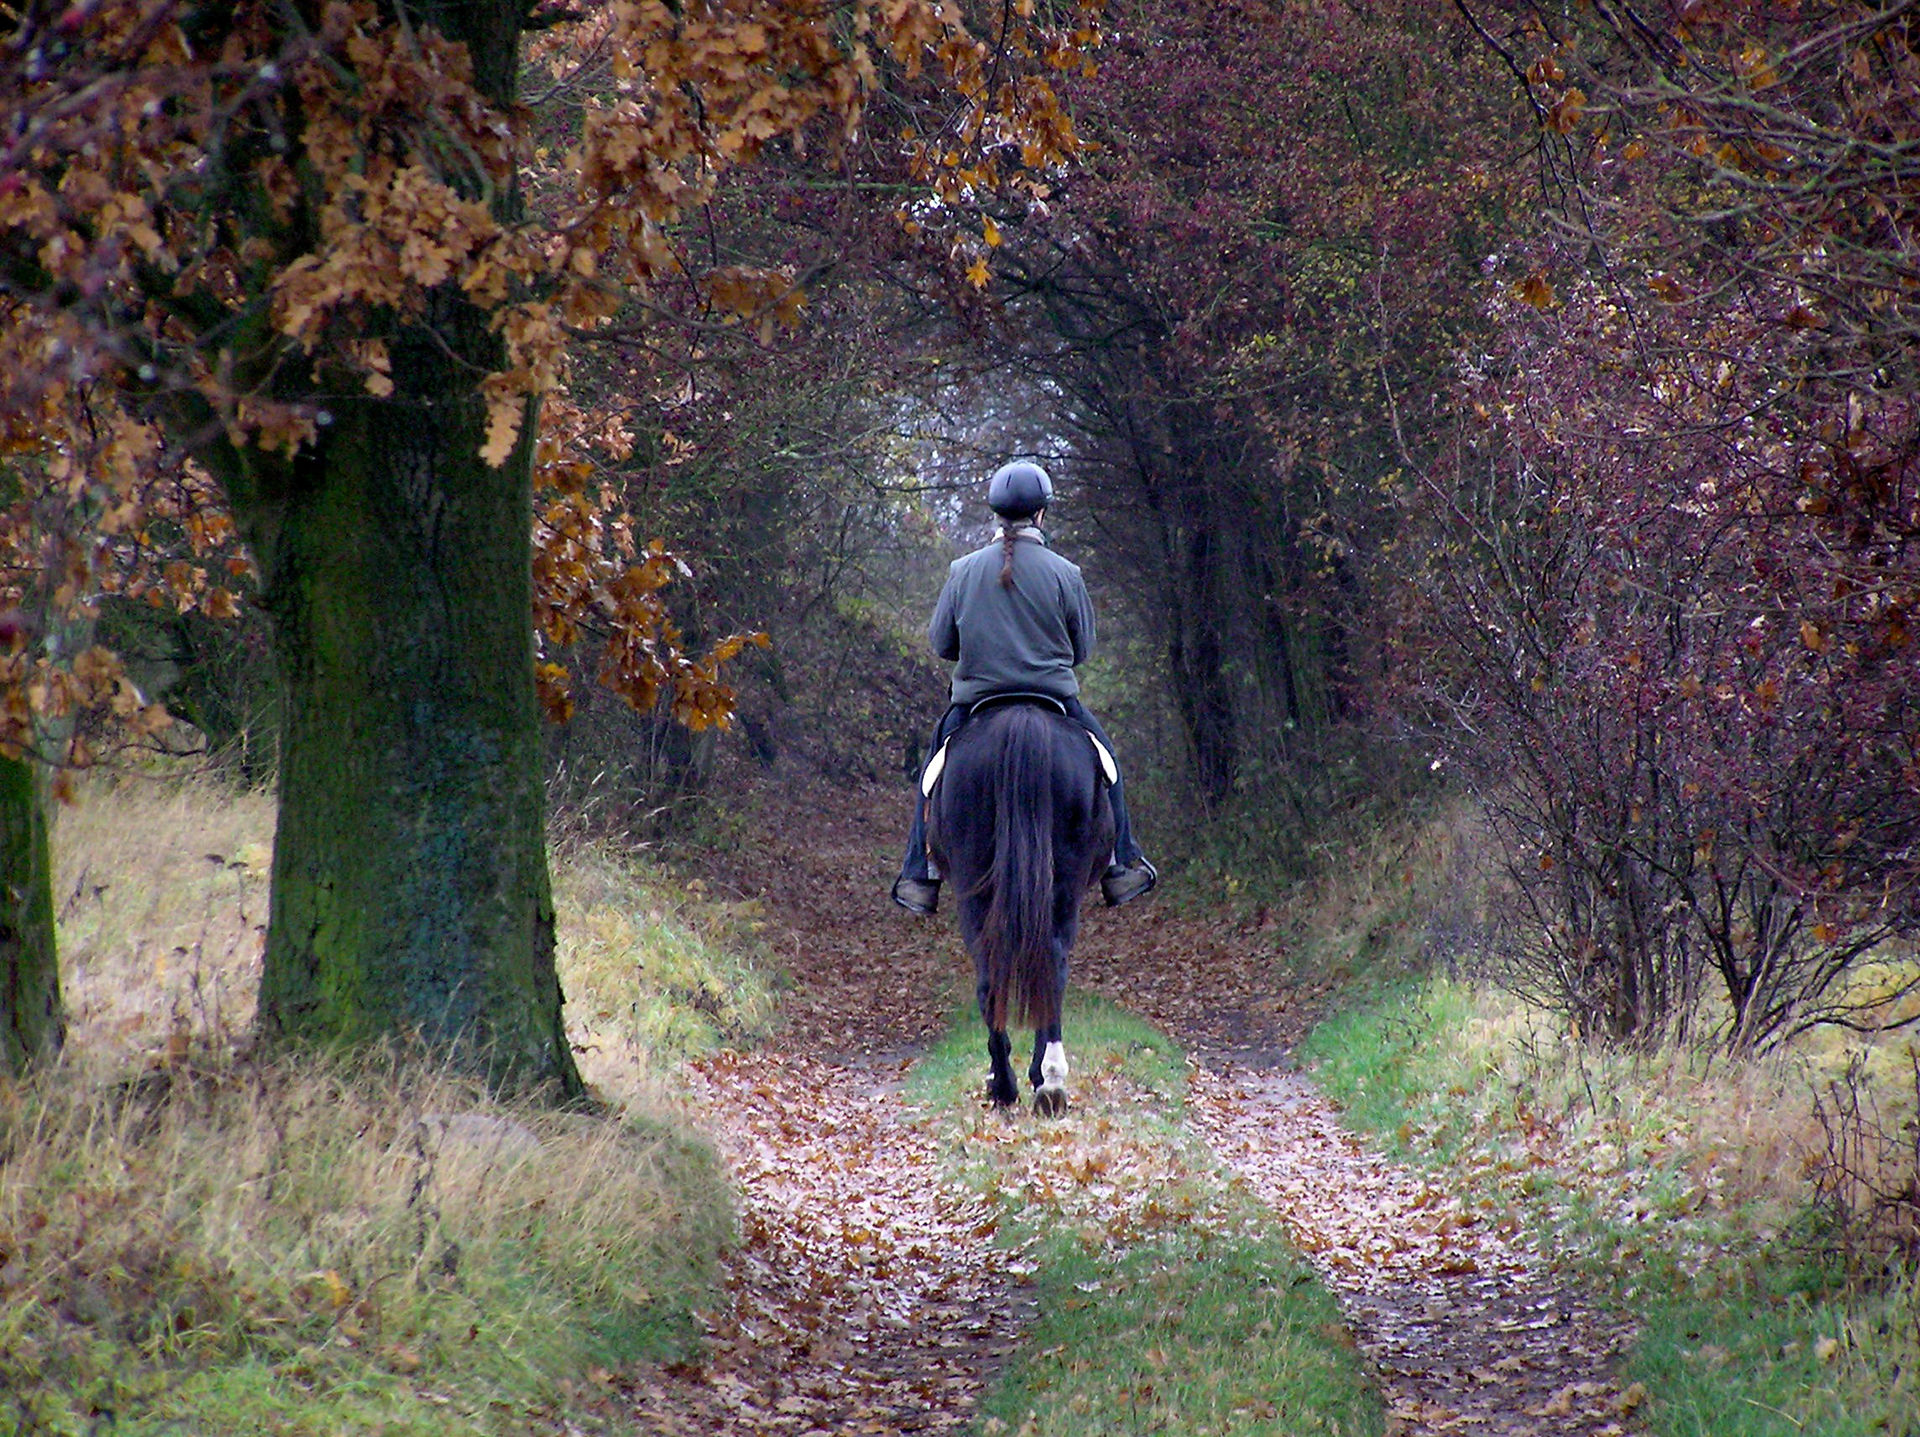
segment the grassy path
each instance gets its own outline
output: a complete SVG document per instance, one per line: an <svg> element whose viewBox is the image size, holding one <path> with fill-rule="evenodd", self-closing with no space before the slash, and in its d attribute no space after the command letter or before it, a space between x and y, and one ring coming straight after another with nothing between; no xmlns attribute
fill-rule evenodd
<svg viewBox="0 0 1920 1437"><path fill-rule="evenodd" d="M1440 985L1392 991L1316 1030L1304 1050L1376 1143L1365 1149L1289 1064L1321 995L1290 972L1341 973L1342 954L1410 948L1424 921L1396 849L1303 923L1313 955L1278 952L1279 926L1258 912L1236 922L1162 902L1091 914L1078 953L1068 1030L1077 1106L1063 1123L982 1108L983 1036L963 1007L967 965L947 922L914 922L885 903L898 826L894 794L764 787L729 821L739 840L692 883L602 844L559 849L563 953L576 1043L619 1115L612 1121L503 1105L423 1070L255 1060L243 1050L268 858L265 802L193 783L100 789L61 821L63 929L74 1029L70 1068L0 1097L0 1428L142 1432L586 1432L1371 1433L1908 1432L1912 1364L1898 1292L1843 1308L1817 1303L1819 1274L1776 1260L1791 1195L1770 1178L1789 1150L1765 1083L1728 1094L1686 1145L1696 1084L1641 1112L1599 1111L1592 1091L1640 1092L1641 1071L1552 1070L1548 1049L1512 1046ZM1647 1319L1632 1367L1652 1396L1610 1373L1620 1335L1571 1277L1619 1287ZM769 947L789 977L771 1039L690 1062L720 1034L765 1030ZM709 1262L728 1226L723 1187L734 1191L743 1233L713 1300Z"/></svg>
<svg viewBox="0 0 1920 1437"><path fill-rule="evenodd" d="M967 963L946 921L915 923L884 903L893 847L887 795L761 789L742 827L751 836L707 871L715 893L761 901L792 983L777 1039L763 1050L702 1064L695 1085L744 1193L746 1234L704 1362L664 1373L639 1407L656 1430L1272 1433L1622 1433L1637 1399L1609 1376L1620 1333L1439 1179L1365 1153L1304 1081L1274 1067L1302 1031L1311 994L1276 980L1272 941L1257 917L1244 927L1153 907L1090 915L1074 980L1153 1020L1204 1057L1175 1061L1167 1039L1117 1007L1079 1002L1067 1026L1077 1109L1059 1125L990 1114L978 1102L984 1041L964 1016L909 1075L909 1064L961 1009ZM1367 1366L1391 1410L1364 1390Z"/></svg>
<svg viewBox="0 0 1920 1437"><path fill-rule="evenodd" d="M1188 1070L1162 1035L1107 1005L1077 1003L1070 1019L1077 1107L1062 1123L992 1113L980 1101L985 1039L962 1007L968 964L947 923L916 923L884 903L893 843L883 798L762 789L739 849L709 864L703 878L717 896L762 901L772 943L792 979L775 1039L749 1054L723 1054L696 1066L700 1119L725 1152L742 1196L743 1237L701 1359L647 1374L629 1392L646 1430L669 1432L1020 1432L1286 1433L1293 1437L1372 1437L1383 1425L1339 1316L1295 1252L1182 1123Z"/></svg>
<svg viewBox="0 0 1920 1437"><path fill-rule="evenodd" d="M1033 1323L986 1401L982 1433L1043 1432L1050 1437L1097 1437L1114 1433L1285 1434L1289 1437L1373 1437L1384 1430L1382 1413L1335 1305L1265 1208L1213 1158L1185 1121L1193 1071L1164 1035L1100 999L1070 998L1066 1025L1075 1068L1073 1110L1061 1121L990 1112L979 1101L981 1048L975 1025L963 1022L915 1069L914 1090L934 1109L952 1168L1005 1214L1009 1230L1031 1254L1037 1301Z"/></svg>
<svg viewBox="0 0 1920 1437"><path fill-rule="evenodd" d="M1336 1291L1385 1392L1400 1432L1468 1432L1513 1437L1618 1437L1645 1392L1611 1376L1627 1335L1621 1322L1603 1312L1586 1291L1529 1247L1514 1224L1497 1220L1447 1185L1443 1175L1381 1160L1342 1127L1337 1111L1298 1073L1225 1065L1208 1067L1195 1078L1194 1121L1222 1162L1241 1175Z"/></svg>

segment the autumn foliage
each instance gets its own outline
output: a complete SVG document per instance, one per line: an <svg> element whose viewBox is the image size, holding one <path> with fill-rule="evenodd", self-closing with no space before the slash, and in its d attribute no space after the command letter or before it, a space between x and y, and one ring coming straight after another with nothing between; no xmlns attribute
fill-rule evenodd
<svg viewBox="0 0 1920 1437"><path fill-rule="evenodd" d="M186 0L29 3L9 13L0 66L8 125L0 145L0 342L19 452L45 461L20 491L20 532L38 534L30 501L53 492L74 535L51 581L27 561L17 572L60 604L15 610L15 715L106 702L158 721L103 655L68 664L55 625L84 623L110 578L101 541L148 522L138 477L197 464L253 558L283 692L281 814L261 1010L268 1034L351 1040L396 1028L472 1054L497 1076L579 1088L561 1031L542 831L536 666L550 713L566 712L554 655L532 650L598 637L608 685L638 705L664 697L690 727L724 722L732 699L718 668L751 639L722 639L698 659L687 654L660 594L680 565L632 533L622 496L595 476L593 451L618 458L624 413L659 400L650 392L569 408L570 349L597 336L642 341L681 322L657 292L690 283L704 299L702 322L766 334L800 317L804 296L791 271L695 251L676 232L710 202L722 177L779 146L830 167L860 134L868 105L891 84L915 87L942 115L926 176L977 174L985 152L1010 144L1030 164L1057 162L1073 138L1038 71L1088 23L1078 8L1012 7L974 34L958 8L915 0L869 0L829 10L802 0L676 5L631 0L567 8L508 0L199 4ZM126 462L93 467L63 437L85 430ZM523 104L522 80L546 87L547 112ZM199 592L184 548L176 588Z"/></svg>
<svg viewBox="0 0 1920 1437"><path fill-rule="evenodd" d="M859 4L830 25L812 6L772 3L682 9L659 4L605 4L535 16L534 72L570 97L575 129L536 151L528 115L510 104L514 47L479 52L398 10L369 3L213 6L125 3L25 6L3 55L13 125L0 164L9 401L22 444L62 448L49 426L90 424L141 435L141 456L114 439L102 466L54 460L87 525L133 523L132 470L151 467L163 441L129 416L166 421L168 441L226 476L243 453L285 465L315 446L342 406L394 395L393 346L405 325L434 324L453 294L477 308L500 343L497 368L478 377L487 405L486 461L503 464L517 445L530 405L559 392L570 346L664 285L693 281L713 315L736 316L762 332L797 322L806 297L789 271L746 264L699 264L672 227L713 198L721 176L780 141L842 153L878 87L938 72L954 99L935 135L910 135L905 163L939 196L1000 181L999 144L1015 142L1024 163L1043 166L1075 148L1072 126L1029 61L1063 65L1093 33L1073 10L1062 27L1008 15L982 40L951 6ZM564 643L583 625L628 624L606 671L615 689L642 705L666 685L681 717L704 723L725 716L714 673L737 642L696 660L679 654L655 595L675 566L657 555L640 560L617 515L596 502L559 454L591 426L618 451L617 420L560 404L538 463L554 502L542 508L539 619L549 639ZM55 703L94 698L107 670L97 673ZM101 584L52 585L69 601Z"/></svg>
<svg viewBox="0 0 1920 1437"><path fill-rule="evenodd" d="M691 575L686 564L657 540L639 544L617 486L599 467L628 458L634 438L617 417L585 412L558 397L545 405L535 461L534 619L542 642L558 656L591 636L600 644L600 681L638 711L647 712L667 693L674 720L696 731L727 722L733 706L734 690L720 680L719 667L750 645L767 646L766 633L732 634L701 659L690 658L661 591L675 579ZM551 718L564 723L573 715L567 668L555 657L546 657L535 668L542 703Z"/></svg>
<svg viewBox="0 0 1920 1437"><path fill-rule="evenodd" d="M1066 77L1077 121L1098 147L1047 191L996 206L986 230L998 313L978 320L1068 443L1061 467L1076 484L1059 515L1125 619L1153 654L1199 800L1217 814L1254 795L1311 808L1324 803L1334 736L1366 708L1367 576L1409 444L1418 447L1435 372L1471 320L1476 260L1503 214L1509 107L1495 65L1468 32L1430 4L1144 3L1115 5L1096 70Z"/></svg>
<svg viewBox="0 0 1920 1437"><path fill-rule="evenodd" d="M1854 980L1883 941L1919 927L1920 790L1911 614L1920 590L1911 325L1910 195L1896 156L1915 112L1914 55L1908 23L1867 6L1697 6L1663 26L1614 30L1597 11L1583 26L1508 6L1505 32L1468 7L1508 56L1540 118L1544 177L1568 198L1550 232L1513 243L1492 261L1494 342L1462 365L1459 440L1429 472L1424 578L1405 647L1445 753L1489 800L1520 909L1509 952L1520 986L1574 1013L1589 1031L1636 1045L1708 1021L1735 1047L1759 1047L1818 1022L1883 1022L1910 979Z"/></svg>

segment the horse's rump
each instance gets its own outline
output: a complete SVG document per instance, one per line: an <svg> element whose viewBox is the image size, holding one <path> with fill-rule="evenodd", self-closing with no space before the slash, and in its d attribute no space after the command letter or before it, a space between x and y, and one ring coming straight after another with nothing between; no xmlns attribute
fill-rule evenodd
<svg viewBox="0 0 1920 1437"><path fill-rule="evenodd" d="M1103 774L1085 729L1070 719L1027 705L1007 705L970 720L955 737L930 807L930 832L937 859L959 897L963 935L982 973L983 1016L993 1030L1004 1029L1010 1007L1019 1021L1039 1028L1058 1021L1064 954L1077 924L1079 898L1104 865L1113 837Z"/></svg>

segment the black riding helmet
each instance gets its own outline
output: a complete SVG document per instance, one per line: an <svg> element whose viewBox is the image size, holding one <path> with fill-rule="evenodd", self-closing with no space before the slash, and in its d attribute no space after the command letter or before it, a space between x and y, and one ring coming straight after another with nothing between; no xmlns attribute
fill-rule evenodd
<svg viewBox="0 0 1920 1437"><path fill-rule="evenodd" d="M1004 465L993 474L989 485L988 504L1002 518L1013 519L1027 518L1049 505L1053 495L1053 485L1047 470L1032 461L1015 461Z"/></svg>

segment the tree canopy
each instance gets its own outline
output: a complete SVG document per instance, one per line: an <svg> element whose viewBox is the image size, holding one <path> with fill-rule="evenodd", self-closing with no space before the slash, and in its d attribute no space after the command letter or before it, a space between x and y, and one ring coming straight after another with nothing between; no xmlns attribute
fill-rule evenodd
<svg viewBox="0 0 1920 1437"><path fill-rule="evenodd" d="M157 724L109 658L66 655L54 632L107 587L113 538L152 520L138 487L163 462L211 481L254 561L284 693L279 828L261 1013L268 1034L329 1042L408 1032L483 1063L504 1079L578 1085L559 1022L542 832L531 549L535 457L542 487L539 620L556 644L593 625L611 635L604 675L636 703L669 689L679 717L696 726L724 718L729 700L715 668L741 641L687 660L656 596L676 566L661 549L642 550L568 450L586 435L563 409L538 443L540 406L566 386L569 343L620 322L645 326L669 280L692 282L711 314L766 330L797 318L805 296L789 271L699 260L674 234L727 173L782 145L842 164L877 94L918 87L945 115L910 160L935 192L988 183L1003 144L1037 165L1064 157L1073 132L1028 60L1062 62L1085 18L1010 9L976 37L957 8L924 3L543 6L517 1L201 5L180 0L20 6L0 58L9 116L0 173L0 323L22 533L39 542L34 509L55 501L73 533L59 567L33 556L16 571L48 597L38 613L15 606L7 752L41 752L39 720L90 702ZM549 71L583 75L555 132L539 134L521 88L527 35ZM172 574L180 593L220 609L231 599L191 565ZM546 664L549 707L565 709L558 666ZM617 448L618 427L583 425Z"/></svg>

